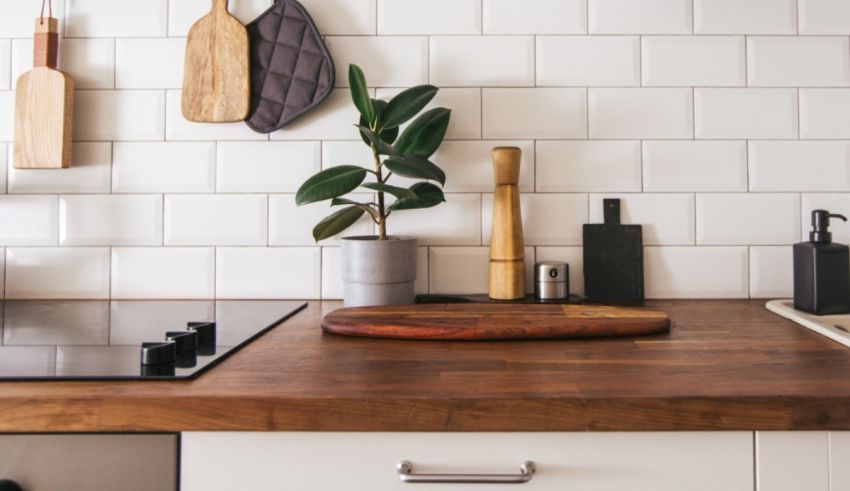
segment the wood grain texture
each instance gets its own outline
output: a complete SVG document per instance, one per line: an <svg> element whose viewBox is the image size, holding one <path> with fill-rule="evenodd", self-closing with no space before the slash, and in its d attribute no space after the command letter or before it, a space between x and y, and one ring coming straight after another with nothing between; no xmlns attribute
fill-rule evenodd
<svg viewBox="0 0 850 491"><path fill-rule="evenodd" d="M183 116L189 121L214 123L242 121L246 118L249 110L250 87L248 34L243 24L227 12L227 0L212 0L212 10L191 27L187 40L182 98L181 104Z"/></svg>
<svg viewBox="0 0 850 491"><path fill-rule="evenodd" d="M345 308L332 312L323 318L322 327L325 332L350 336L404 339L435 340L510 340L634 336L663 333L669 331L670 319L662 312L646 309L575 305L521 304L492 303L474 304L459 304L455 303Z"/></svg>
<svg viewBox="0 0 850 491"><path fill-rule="evenodd" d="M491 153L493 164L495 185L489 255L489 270L488 291L490 298L498 300L515 300L524 297L526 292L525 280L523 228L520 207L520 196L518 186L521 152L518 147L495 147Z"/></svg>
<svg viewBox="0 0 850 491"><path fill-rule="evenodd" d="M333 431L533 431L850 430L850 350L765 310L763 301L647 301L647 307L667 312L674 325L670 333L647 338L486 342L449 342L365 339L322 334L319 324L323 314L341 307L341 302L312 302L307 309L239 351L210 372L191 382L0 382L0 432L114 432L198 430Z"/></svg>

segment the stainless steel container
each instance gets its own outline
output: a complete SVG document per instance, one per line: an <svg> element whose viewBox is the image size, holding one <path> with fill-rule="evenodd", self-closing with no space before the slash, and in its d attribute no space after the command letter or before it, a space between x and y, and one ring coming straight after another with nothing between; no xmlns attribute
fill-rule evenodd
<svg viewBox="0 0 850 491"><path fill-rule="evenodd" d="M538 301L560 301L568 299L569 295L569 268L568 264L561 262L540 262L535 265L534 273L535 289L535 296Z"/></svg>

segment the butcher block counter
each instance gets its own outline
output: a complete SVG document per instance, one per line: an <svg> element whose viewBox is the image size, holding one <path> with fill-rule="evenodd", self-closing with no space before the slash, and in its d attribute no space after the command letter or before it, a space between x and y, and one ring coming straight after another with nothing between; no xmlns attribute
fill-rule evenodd
<svg viewBox="0 0 850 491"><path fill-rule="evenodd" d="M342 306L339 302L311 302L305 310L275 328L196 380L180 382L0 382L0 432L167 432L190 431L608 431L773 430L850 430L850 349L764 310L764 301L649 301L646 306L667 312L674 323L671 333L638 338L496 342L399 341L340 337L321 333L321 315Z"/></svg>

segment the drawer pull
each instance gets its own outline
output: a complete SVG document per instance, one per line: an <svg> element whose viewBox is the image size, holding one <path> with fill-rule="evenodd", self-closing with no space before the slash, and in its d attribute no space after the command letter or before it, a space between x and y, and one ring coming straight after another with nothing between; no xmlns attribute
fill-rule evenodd
<svg viewBox="0 0 850 491"><path fill-rule="evenodd" d="M535 464L530 461L524 462L520 467L520 473L514 474L414 474L413 464L410 461L404 460L398 463L397 468L399 478L402 482L411 483L477 483L500 484L520 484L528 482L533 478L535 471Z"/></svg>

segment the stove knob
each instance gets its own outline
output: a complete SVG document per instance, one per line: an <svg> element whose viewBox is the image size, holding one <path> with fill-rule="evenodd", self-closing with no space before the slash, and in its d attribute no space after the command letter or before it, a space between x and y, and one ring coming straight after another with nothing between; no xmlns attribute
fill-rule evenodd
<svg viewBox="0 0 850 491"><path fill-rule="evenodd" d="M176 372L176 364L162 364L160 365L141 365L140 370L140 375L144 377L173 377Z"/></svg>
<svg viewBox="0 0 850 491"><path fill-rule="evenodd" d="M194 331L171 331L166 333L166 340L175 342L177 355L178 358L183 358L196 355L198 348L198 334Z"/></svg>
<svg viewBox="0 0 850 491"><path fill-rule="evenodd" d="M4 480L0 480L0 491L23 491L23 488L14 481L8 480L2 479Z"/></svg>
<svg viewBox="0 0 850 491"><path fill-rule="evenodd" d="M141 348L141 365L166 365L175 363L177 356L177 347L175 342L169 341L163 342L143 342Z"/></svg>
<svg viewBox="0 0 850 491"><path fill-rule="evenodd" d="M187 322L187 330L197 332L198 338L198 355L211 355L215 354L216 348L216 324L213 320L209 322Z"/></svg>

